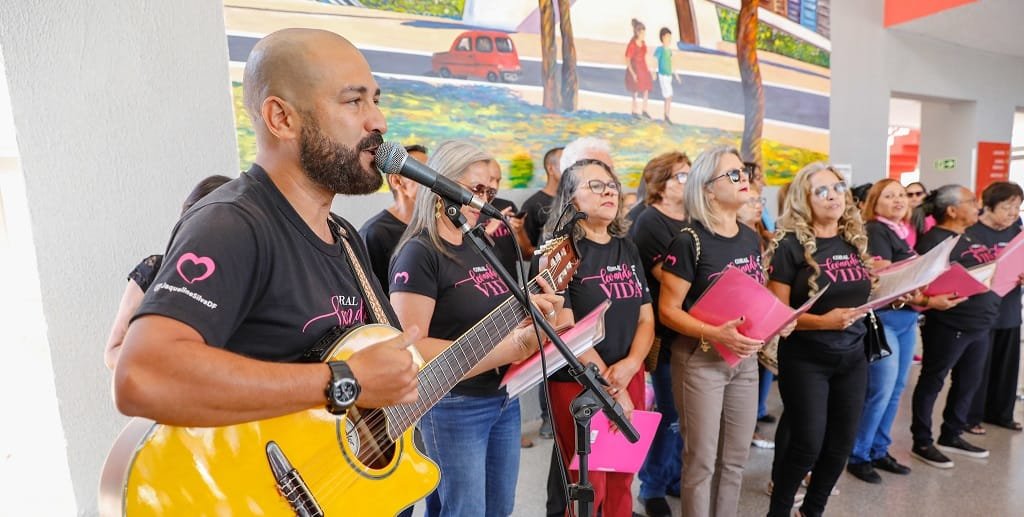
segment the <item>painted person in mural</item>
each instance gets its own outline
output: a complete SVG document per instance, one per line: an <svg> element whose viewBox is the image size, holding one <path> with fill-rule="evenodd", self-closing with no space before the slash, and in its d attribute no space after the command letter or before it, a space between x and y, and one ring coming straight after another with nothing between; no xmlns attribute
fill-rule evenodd
<svg viewBox="0 0 1024 517"><path fill-rule="evenodd" d="M510 399L500 382L509 364L529 357L538 347L533 327L521 325L495 343L465 343L459 346L487 347L493 349L421 418L420 428L428 456L440 466L441 479L437 489L426 499L426 516L467 515L506 516L513 512L520 457L521 416L518 399ZM400 242L389 271L391 303L403 327L426 329L426 337L415 344L426 361L435 358L511 296L507 286L471 245L463 241L463 235L443 213L441 199L425 187L420 187L410 223ZM428 160L428 167L471 190L487 189L496 191L498 182L492 171L492 156L467 140L453 140L442 143ZM544 283L545 293L530 297L556 327L563 301ZM477 224L481 213L469 206L460 210L470 226Z"/></svg>
<svg viewBox="0 0 1024 517"><path fill-rule="evenodd" d="M625 76L625 83L626 89L632 96L631 112L633 117L638 119L642 117L652 119L647 110L649 93L652 88L652 78L646 62L647 49L645 38L646 29L643 23L636 19L632 19L633 36L627 45L625 56L627 60L627 66ZM642 104L641 113L637 113L637 103L638 97L642 97Z"/></svg>
<svg viewBox="0 0 1024 517"><path fill-rule="evenodd" d="M672 33L669 28L663 27L659 32L659 37L662 45L654 50L654 56L658 64L658 71L657 76L660 89L664 102L664 120L668 125L673 125L670 115L672 100L674 94L673 85L673 81L682 83L678 73L674 73L672 57L673 53L672 47L673 43Z"/></svg>

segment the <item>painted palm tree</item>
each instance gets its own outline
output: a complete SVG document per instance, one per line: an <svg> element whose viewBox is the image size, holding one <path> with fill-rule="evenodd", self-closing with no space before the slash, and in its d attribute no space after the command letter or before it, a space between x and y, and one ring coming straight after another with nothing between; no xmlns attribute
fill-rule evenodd
<svg viewBox="0 0 1024 517"><path fill-rule="evenodd" d="M696 35L695 25L692 4L692 0L675 0L678 28L678 40L688 44L695 45L698 43Z"/></svg>
<svg viewBox="0 0 1024 517"><path fill-rule="evenodd" d="M562 107L565 112L574 112L578 106L578 91L577 60L572 27L570 10L571 0L558 0L558 6L562 39L562 82L561 87Z"/></svg>
<svg viewBox="0 0 1024 517"><path fill-rule="evenodd" d="M555 35L555 20L552 0L538 0L539 4L542 63L543 107L551 111L557 111L561 103L561 97L558 87L556 63L557 59L557 49Z"/></svg>
<svg viewBox="0 0 1024 517"><path fill-rule="evenodd" d="M765 108L765 101L757 55L758 6L759 0L742 0L736 31L737 55L742 84L744 100L744 129L741 148L741 154L744 161L756 163L763 168L761 146Z"/></svg>

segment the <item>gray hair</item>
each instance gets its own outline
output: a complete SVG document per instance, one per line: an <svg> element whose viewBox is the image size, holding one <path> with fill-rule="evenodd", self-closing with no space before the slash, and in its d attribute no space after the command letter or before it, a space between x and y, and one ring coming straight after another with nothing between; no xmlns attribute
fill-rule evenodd
<svg viewBox="0 0 1024 517"><path fill-rule="evenodd" d="M464 139L444 141L428 159L427 166L449 179L456 181L464 176L469 166L478 162L489 162L493 160L493 156L471 141ZM438 232L438 221L436 205L441 199L426 187L420 184L409 224L401 237L393 255L396 257L405 244L425 231L429 241L435 249L447 257L454 259L453 255L448 251Z"/></svg>
<svg viewBox="0 0 1024 517"><path fill-rule="evenodd" d="M580 160L587 158L594 158L596 154L602 154L611 157L611 149L607 140L588 136L579 138L566 145L562 152L559 164L559 170L564 172L568 168ZM607 163L608 166L614 170L614 163Z"/></svg>
<svg viewBox="0 0 1024 517"><path fill-rule="evenodd" d="M948 208L957 205L962 201L960 197L962 186L957 184L947 184L931 191L925 198L920 207L924 214L933 216L937 223L943 223L948 217Z"/></svg>
<svg viewBox="0 0 1024 517"><path fill-rule="evenodd" d="M571 164L564 170L555 195L550 206L548 219L543 229L542 235L545 240L550 238L561 222L561 216L566 207L570 205L581 184L581 171L586 165L601 163L615 182L619 184L618 210L616 218L609 224L608 233L613 237L626 237L631 222L625 217L621 184L609 165L600 160L584 158L583 160ZM578 241L584 237L584 230L577 224L573 232L573 238Z"/></svg>
<svg viewBox="0 0 1024 517"><path fill-rule="evenodd" d="M703 151L696 157L684 188L684 205L687 209L687 213L690 219L700 222L708 231L714 233L715 224L721 222L720 217L713 208L710 199L707 195L709 181L715 176L719 164L723 156L731 154L741 161L739 152L736 148L726 145L721 145Z"/></svg>

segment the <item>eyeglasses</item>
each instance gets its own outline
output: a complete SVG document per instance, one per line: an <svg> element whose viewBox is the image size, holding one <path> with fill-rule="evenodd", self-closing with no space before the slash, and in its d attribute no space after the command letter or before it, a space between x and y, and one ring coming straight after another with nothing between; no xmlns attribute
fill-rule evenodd
<svg viewBox="0 0 1024 517"><path fill-rule="evenodd" d="M620 186L618 182L614 180L610 180L606 182L594 179L588 181L587 185L594 194L603 194L607 188L608 189L614 192L618 193L620 189Z"/></svg>
<svg viewBox="0 0 1024 517"><path fill-rule="evenodd" d="M678 172L674 174L674 176L680 184L685 184L688 178L688 172Z"/></svg>
<svg viewBox="0 0 1024 517"><path fill-rule="evenodd" d="M922 197L926 195L926 192L922 191L907 191L906 194L909 197L913 198Z"/></svg>
<svg viewBox="0 0 1024 517"><path fill-rule="evenodd" d="M710 184L724 177L728 177L731 182L735 184L740 182L745 173L749 182L749 174L743 169L732 169L720 175L714 177L706 182L706 184Z"/></svg>
<svg viewBox="0 0 1024 517"><path fill-rule="evenodd" d="M840 181L830 186L824 185L815 188L812 192L815 196L821 199L828 199L830 190L836 194L842 196L850 189L844 181Z"/></svg>
<svg viewBox="0 0 1024 517"><path fill-rule="evenodd" d="M493 188L488 187L482 184L478 184L472 187L464 184L462 185L472 192L477 196L481 198L485 198L487 202L491 201L497 196L498 190Z"/></svg>

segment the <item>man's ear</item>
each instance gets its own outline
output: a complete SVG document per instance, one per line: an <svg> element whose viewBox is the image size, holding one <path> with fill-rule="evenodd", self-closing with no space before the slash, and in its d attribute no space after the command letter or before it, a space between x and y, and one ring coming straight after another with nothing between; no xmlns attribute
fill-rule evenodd
<svg viewBox="0 0 1024 517"><path fill-rule="evenodd" d="M277 96L268 96L261 105L261 116L269 132L280 140L297 140L301 133L301 125L303 121L297 110L291 104Z"/></svg>

